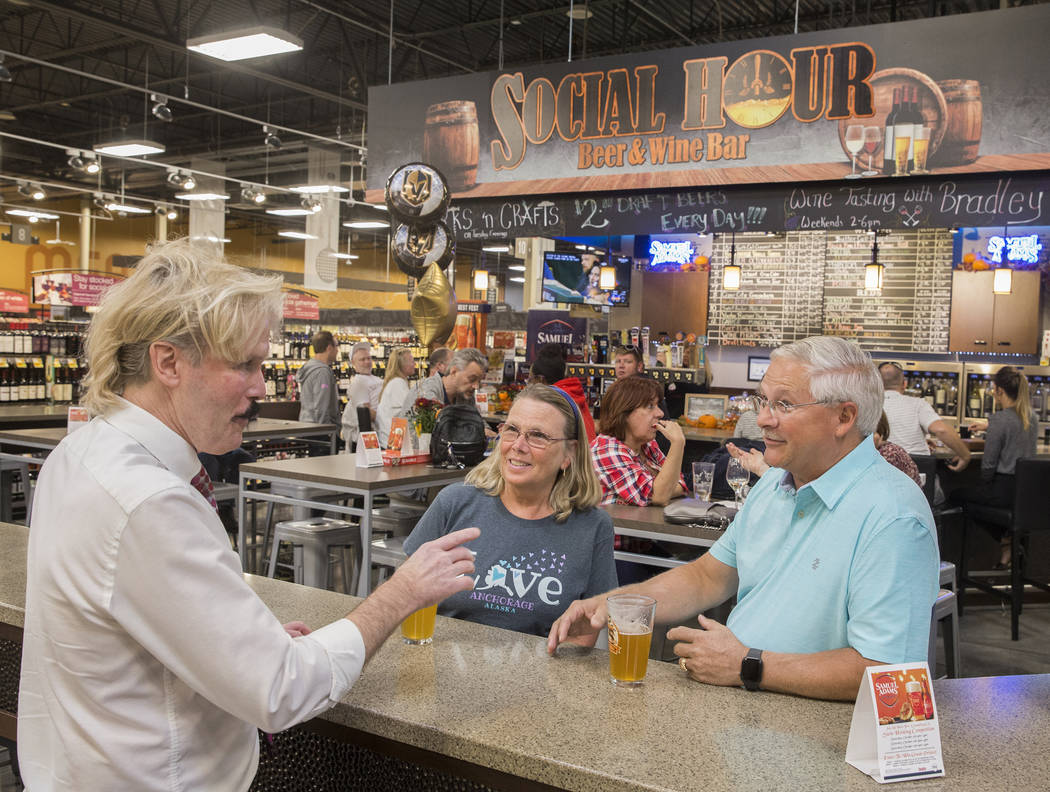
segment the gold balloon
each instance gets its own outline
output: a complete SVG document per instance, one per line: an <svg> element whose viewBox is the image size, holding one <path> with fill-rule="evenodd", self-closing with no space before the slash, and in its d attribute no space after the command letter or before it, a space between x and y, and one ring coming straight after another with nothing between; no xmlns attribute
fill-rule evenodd
<svg viewBox="0 0 1050 792"><path fill-rule="evenodd" d="M429 345L436 341L444 341L452 333L456 315L456 297L450 283L441 267L436 263L431 263L423 276L419 281L411 305L411 317L413 326L422 344Z"/></svg>

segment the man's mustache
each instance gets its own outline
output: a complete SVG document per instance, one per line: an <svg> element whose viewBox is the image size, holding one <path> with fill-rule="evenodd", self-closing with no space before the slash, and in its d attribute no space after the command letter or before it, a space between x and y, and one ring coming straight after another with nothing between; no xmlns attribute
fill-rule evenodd
<svg viewBox="0 0 1050 792"><path fill-rule="evenodd" d="M253 400L248 408L243 413L236 416L238 418L247 419L248 421L252 421L258 416L260 409L259 403Z"/></svg>

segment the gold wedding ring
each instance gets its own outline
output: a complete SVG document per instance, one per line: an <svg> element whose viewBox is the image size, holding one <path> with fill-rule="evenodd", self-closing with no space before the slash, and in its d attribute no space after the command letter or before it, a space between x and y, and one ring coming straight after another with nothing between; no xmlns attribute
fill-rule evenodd
<svg viewBox="0 0 1050 792"><path fill-rule="evenodd" d="M682 656L679 660L679 664L683 671L688 671L686 664L686 658Z"/></svg>

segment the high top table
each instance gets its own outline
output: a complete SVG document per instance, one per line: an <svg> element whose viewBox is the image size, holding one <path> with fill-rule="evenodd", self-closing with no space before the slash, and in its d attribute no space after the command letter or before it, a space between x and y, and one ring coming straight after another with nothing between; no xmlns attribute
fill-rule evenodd
<svg viewBox="0 0 1050 792"><path fill-rule="evenodd" d="M34 452L36 456L45 457L66 437L67 429L63 426L0 430L0 459L25 468L27 451ZM250 422L243 433L243 441L320 438L327 443L332 454L336 452L339 426L335 424L323 424L274 419L259 418ZM8 480L11 471L4 467L4 480L0 486L0 515L10 518L7 500L10 487Z"/></svg>
<svg viewBox="0 0 1050 792"><path fill-rule="evenodd" d="M359 517L362 554L357 594L363 598L370 592L370 566L373 502L376 495L410 492L419 489L445 485L462 480L467 473L466 469L435 468L425 464L372 467L357 467L355 453L338 455L242 464L240 468L238 507L238 548L243 568L247 568L246 537L245 531L246 505L250 499L303 507ZM363 507L338 505L325 501L291 497L247 488L249 479L271 484L304 485L330 493L363 497Z"/></svg>
<svg viewBox="0 0 1050 792"><path fill-rule="evenodd" d="M736 792L740 790L874 792L880 785L843 761L853 709L850 703L817 701L768 692L708 686L689 680L676 664L650 661L645 686L633 692L609 684L607 651L565 647L549 658L543 638L439 616L431 646L406 646L396 634L378 650L347 697L320 717L275 736L274 751L264 751L256 789L287 790L314 787L364 788L368 778L380 775L391 789L474 788L454 781L460 778L486 789L525 790L565 789L586 792ZM947 776L892 787L927 792L985 792L1007 788L1017 792L1042 792L1050 775L1050 674L933 681ZM0 736L15 740L15 711L25 602L27 528L0 523L0 665L9 670L0 676ZM246 574L246 580L282 623L300 619L314 630L343 616L360 602L357 598ZM221 662L251 662L247 658L223 658Z"/></svg>
<svg viewBox="0 0 1050 792"><path fill-rule="evenodd" d="M723 530L693 525L672 524L663 519L663 507L653 506L642 507L620 504L610 504L600 507L612 517L615 534L688 545L706 549L710 547L723 535ZM679 559L617 550L613 556L618 560L634 562L650 566L673 567L687 562Z"/></svg>

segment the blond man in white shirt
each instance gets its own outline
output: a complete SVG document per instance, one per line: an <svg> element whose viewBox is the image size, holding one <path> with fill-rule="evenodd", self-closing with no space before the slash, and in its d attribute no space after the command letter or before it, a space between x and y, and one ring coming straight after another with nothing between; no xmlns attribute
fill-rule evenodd
<svg viewBox="0 0 1050 792"><path fill-rule="evenodd" d="M384 585L345 618L313 631L301 623L281 624L248 586L217 514L197 452L220 454L238 447L256 399L265 394L260 362L267 357L269 332L280 319L280 280L257 276L181 241L156 248L140 262L134 274L107 293L87 335L89 373L84 402L97 417L59 444L41 469L30 533L24 637L18 713L18 749L23 780L31 790L247 790L255 774L259 752L257 729L279 731L319 714L345 696L369 658L405 616L471 585L473 565L462 543L477 536L476 528L452 534L418 552Z"/></svg>

